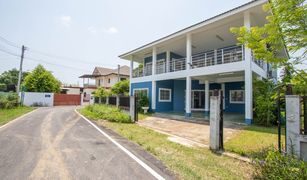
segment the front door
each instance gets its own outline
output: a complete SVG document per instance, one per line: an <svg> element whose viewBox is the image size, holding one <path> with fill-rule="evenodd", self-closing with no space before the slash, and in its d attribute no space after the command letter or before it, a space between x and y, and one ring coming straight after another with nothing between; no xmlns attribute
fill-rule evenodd
<svg viewBox="0 0 307 180"><path fill-rule="evenodd" d="M192 96L191 101L192 101L191 103L192 107L190 108L195 109L204 109L205 107L205 94L203 90L198 90L196 91L192 91Z"/></svg>

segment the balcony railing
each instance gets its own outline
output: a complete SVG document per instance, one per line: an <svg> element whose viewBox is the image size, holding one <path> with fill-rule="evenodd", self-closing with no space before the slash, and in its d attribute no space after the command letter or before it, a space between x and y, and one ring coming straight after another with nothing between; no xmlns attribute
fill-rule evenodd
<svg viewBox="0 0 307 180"><path fill-rule="evenodd" d="M192 59L191 68L197 68L211 66L215 65L231 63L241 61L245 60L244 59L244 47L243 45L241 46L232 46L215 50L212 50L192 55ZM186 58L184 57L185 58L172 59L168 62L164 59L157 60L156 64L155 73L158 74L186 70ZM136 68L133 72L133 77L137 77L148 76L152 75L152 63L150 62L151 63L146 63L143 69ZM263 61L255 60L254 60L259 66L263 68Z"/></svg>
<svg viewBox="0 0 307 180"><path fill-rule="evenodd" d="M243 47L241 46L230 46L232 47L222 48L224 49L213 50L202 53L197 54L192 56L192 68L196 68L210 66L214 65L230 63L240 61L244 60L243 59Z"/></svg>
<svg viewBox="0 0 307 180"><path fill-rule="evenodd" d="M173 59L169 61L169 72L172 72L184 70L186 69L186 58L182 58L178 59Z"/></svg>

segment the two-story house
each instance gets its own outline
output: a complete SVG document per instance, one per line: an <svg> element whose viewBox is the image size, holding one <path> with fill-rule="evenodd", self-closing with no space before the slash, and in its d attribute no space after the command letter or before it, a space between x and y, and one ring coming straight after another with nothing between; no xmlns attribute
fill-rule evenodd
<svg viewBox="0 0 307 180"><path fill-rule="evenodd" d="M110 88L119 81L125 80L129 80L130 70L131 69L127 66L122 66L119 68L113 69L101 67L95 67L93 73L91 74L85 74L79 77L79 78L83 78L83 85L85 88L88 87L99 87ZM93 79L95 80L95 84L91 85L89 82L89 79ZM86 79L88 80L86 84L85 78Z"/></svg>
<svg viewBox="0 0 307 180"><path fill-rule="evenodd" d="M253 77L262 78L277 78L277 71L268 64L260 60L255 60L252 54L252 50L242 45L237 45L237 40L234 34L230 33L230 27L239 27L244 26L249 29L253 26L263 26L266 22L266 17L268 14L263 11L262 7L268 0L255 0L208 19L142 46L119 56L120 58L130 61L130 95L142 92L147 94L150 100L150 109L155 112L183 112L186 117L190 117L194 111L203 111L205 115L209 113L209 98L214 89L222 90L224 98L223 108L225 112L245 114L245 122L248 124L252 123L253 117ZM279 56L288 57L285 49ZM143 66L134 68L134 64Z"/></svg>

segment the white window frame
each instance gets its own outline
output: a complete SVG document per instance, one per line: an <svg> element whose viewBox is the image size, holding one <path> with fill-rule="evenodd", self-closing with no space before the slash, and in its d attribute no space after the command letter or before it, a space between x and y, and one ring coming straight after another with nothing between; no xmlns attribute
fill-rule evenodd
<svg viewBox="0 0 307 180"><path fill-rule="evenodd" d="M229 90L229 103L234 104L244 104L245 102L245 90ZM242 91L243 93L243 101L232 101L231 95L233 91L234 93L236 91Z"/></svg>
<svg viewBox="0 0 307 180"><path fill-rule="evenodd" d="M159 88L159 102L172 102L172 89L166 88ZM161 90L169 91L170 93L169 99L167 100L162 100L161 97Z"/></svg>
<svg viewBox="0 0 307 180"><path fill-rule="evenodd" d="M147 97L149 97L149 88L134 88L133 91L133 96L135 96L135 91L140 90L141 91L142 90L146 90L147 92Z"/></svg>

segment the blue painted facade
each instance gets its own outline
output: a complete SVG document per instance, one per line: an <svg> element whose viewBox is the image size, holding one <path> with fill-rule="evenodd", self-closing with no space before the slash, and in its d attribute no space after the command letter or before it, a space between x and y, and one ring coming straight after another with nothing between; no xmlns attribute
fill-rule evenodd
<svg viewBox="0 0 307 180"><path fill-rule="evenodd" d="M225 83L225 111L228 112L233 112L240 113L245 112L245 105L243 102L242 104L230 103L230 90L244 90L244 82L234 82L230 83Z"/></svg>
<svg viewBox="0 0 307 180"><path fill-rule="evenodd" d="M166 80L162 81L156 81L156 112L179 111L184 111L185 107L185 98L186 80ZM245 109L244 103L240 104L234 103L229 103L230 90L244 90L244 82L230 82L225 84L225 112L244 113ZM172 98L171 96L171 102L159 102L159 88L164 88L171 89ZM143 82L141 83L132 83L131 86L132 91L137 88L148 88L149 92L148 92L150 104L151 109L151 94L152 82ZM205 90L205 84L201 84L198 80L192 80L192 90ZM210 90L221 89L221 84L216 83L212 83L209 88Z"/></svg>
<svg viewBox="0 0 307 180"><path fill-rule="evenodd" d="M137 89L142 89L146 88L148 89L149 103L149 107L151 110L151 104L152 88L152 82L150 81L146 82L136 83L131 83L131 90L130 94L131 93L130 95L133 95L134 90Z"/></svg>

